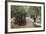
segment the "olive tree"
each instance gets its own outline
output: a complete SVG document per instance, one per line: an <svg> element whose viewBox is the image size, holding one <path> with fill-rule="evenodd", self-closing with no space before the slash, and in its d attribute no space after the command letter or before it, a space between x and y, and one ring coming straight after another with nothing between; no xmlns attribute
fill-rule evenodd
<svg viewBox="0 0 46 34"><path fill-rule="evenodd" d="M17 24L20 25L25 25L26 23L26 18L25 20L26 14L26 10L25 12L24 6L14 6L16 5L12 6L11 10L12 16L10 17L15 17L16 19Z"/></svg>
<svg viewBox="0 0 46 34"><path fill-rule="evenodd" d="M34 20L35 23L36 21L36 19L38 15L41 15L41 7L30 6L28 10L28 11L30 15Z"/></svg>

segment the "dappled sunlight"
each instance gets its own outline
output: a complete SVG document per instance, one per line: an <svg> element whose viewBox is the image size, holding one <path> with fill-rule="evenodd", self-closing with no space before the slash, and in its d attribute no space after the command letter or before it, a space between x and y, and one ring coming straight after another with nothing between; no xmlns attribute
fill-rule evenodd
<svg viewBox="0 0 46 34"><path fill-rule="evenodd" d="M15 5L11 5L11 28L30 28L41 27L41 7L39 6L21 6Z"/></svg>

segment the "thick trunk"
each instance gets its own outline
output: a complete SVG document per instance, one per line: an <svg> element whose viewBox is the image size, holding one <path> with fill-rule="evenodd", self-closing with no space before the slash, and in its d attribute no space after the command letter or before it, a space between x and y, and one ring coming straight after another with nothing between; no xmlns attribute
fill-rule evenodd
<svg viewBox="0 0 46 34"><path fill-rule="evenodd" d="M33 17L34 21L35 23L36 21L37 15L36 17L36 15Z"/></svg>
<svg viewBox="0 0 46 34"><path fill-rule="evenodd" d="M26 21L25 16L17 16L16 19L16 23L20 26L22 26L26 24Z"/></svg>
<svg viewBox="0 0 46 34"><path fill-rule="evenodd" d="M36 22L36 18L34 18L34 22Z"/></svg>

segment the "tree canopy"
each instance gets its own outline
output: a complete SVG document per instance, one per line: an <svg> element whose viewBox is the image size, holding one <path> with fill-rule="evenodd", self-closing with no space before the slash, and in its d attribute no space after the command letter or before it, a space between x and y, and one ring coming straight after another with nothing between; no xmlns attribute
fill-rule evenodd
<svg viewBox="0 0 46 34"><path fill-rule="evenodd" d="M27 16L30 15L41 15L41 7L39 6L23 6L15 5L11 5L11 17L15 17L17 15L15 14L22 15L24 12Z"/></svg>

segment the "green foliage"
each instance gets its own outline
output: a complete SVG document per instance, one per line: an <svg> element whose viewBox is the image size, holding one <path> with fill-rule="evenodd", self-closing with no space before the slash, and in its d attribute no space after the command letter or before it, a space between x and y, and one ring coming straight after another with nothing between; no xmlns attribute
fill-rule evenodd
<svg viewBox="0 0 46 34"><path fill-rule="evenodd" d="M41 15L41 7L33 6L32 8L30 5L29 10L29 14L34 15Z"/></svg>
<svg viewBox="0 0 46 34"><path fill-rule="evenodd" d="M15 17L17 15L15 14L20 15L24 13L25 13L25 8L24 10L23 6L17 6L13 5L15 6L11 6L11 15L12 13L11 17Z"/></svg>
<svg viewBox="0 0 46 34"><path fill-rule="evenodd" d="M11 17L16 17L16 14L21 15L23 14L28 15L38 15L36 16L41 15L41 7L39 6L40 7L36 6L21 6L15 5L11 5Z"/></svg>

